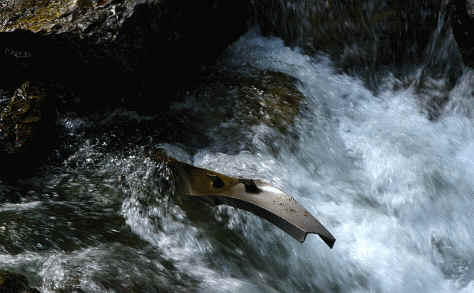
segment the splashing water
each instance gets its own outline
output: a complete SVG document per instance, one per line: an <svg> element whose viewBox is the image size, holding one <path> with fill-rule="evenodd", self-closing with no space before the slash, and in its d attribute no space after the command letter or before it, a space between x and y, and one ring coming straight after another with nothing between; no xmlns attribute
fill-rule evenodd
<svg viewBox="0 0 474 293"><path fill-rule="evenodd" d="M172 155L184 161L231 175L261 178L274 184L292 195L324 224L338 238L334 249L330 251L318 237L308 237L304 244L300 244L270 224L246 212L223 206L214 209L199 202L174 199L167 190L172 185L169 170L150 160L141 145L125 151L108 152L106 146L113 138L86 138L80 131L89 124L78 120L65 119L65 123L74 124L72 131L82 139L61 166L49 171L39 179L22 183L17 189L0 185L0 193L17 192L33 195L30 200L0 205L0 266L23 272L44 292L81 290L85 292L446 292L473 292L474 285L474 163L473 71L466 69L449 96L449 101L437 120L431 121L415 87L396 89L399 81L387 75L376 96L356 78L336 73L330 61L324 57L313 58L285 46L280 39L262 37L253 30L229 48L221 66L241 67L249 65L265 70L282 72L300 80L299 89L305 96L293 126L294 138L285 140L283 134L262 124L249 127L236 115L211 127L198 121L213 121L214 111L232 106L225 96L216 109L207 107L214 99L197 101L191 96L173 108L177 117L199 117L192 132L182 134L191 141L196 132L211 138L208 145L149 142L152 147L164 147Z"/></svg>

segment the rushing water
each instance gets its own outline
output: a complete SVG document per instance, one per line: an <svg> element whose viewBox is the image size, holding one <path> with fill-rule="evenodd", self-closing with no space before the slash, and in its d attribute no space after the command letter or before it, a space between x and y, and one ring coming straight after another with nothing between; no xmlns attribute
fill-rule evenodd
<svg viewBox="0 0 474 293"><path fill-rule="evenodd" d="M314 58L285 46L280 39L263 37L253 30L230 48L220 66L239 67L249 65L262 69L283 72L300 80L299 88L306 97L288 135L264 125L248 126L232 103L236 96L197 98L191 93L173 106L169 117L140 116L133 112L118 110L105 117L76 117L67 114L61 121L64 143L58 148L56 157L33 178L0 183L0 267L25 274L43 292L474 292L474 127L473 72L467 68L449 93L449 101L435 120L429 119L428 111L414 82L407 86L387 73L376 95L358 79L337 73L330 60L322 56ZM227 207L211 208L202 203L175 199L167 192L170 182L166 168L149 159L149 149L162 147L179 159L228 174L265 179L291 194L322 222L338 239L332 251L316 236L308 237L303 245L270 224L246 212ZM437 95L426 88L424 95ZM444 80L430 80L434 85Z"/></svg>

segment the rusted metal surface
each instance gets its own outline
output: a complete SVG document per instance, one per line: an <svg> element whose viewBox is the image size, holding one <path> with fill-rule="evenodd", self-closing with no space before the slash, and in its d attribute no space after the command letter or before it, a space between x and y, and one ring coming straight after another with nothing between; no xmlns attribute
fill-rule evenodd
<svg viewBox="0 0 474 293"><path fill-rule="evenodd" d="M177 185L177 193L187 196L199 198L215 205L225 204L249 211L271 222L300 242L304 242L307 234L310 233L318 234L327 245L332 248L335 242L335 237L315 218L302 206L293 198L271 185L260 180L237 178L232 177L209 170L193 166L176 160L161 153L158 155L159 159L164 160L174 169L176 175Z"/></svg>

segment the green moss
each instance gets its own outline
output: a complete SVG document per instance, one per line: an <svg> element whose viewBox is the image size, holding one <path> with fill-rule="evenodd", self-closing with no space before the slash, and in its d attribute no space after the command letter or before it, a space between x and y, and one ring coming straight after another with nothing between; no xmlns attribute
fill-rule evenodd
<svg viewBox="0 0 474 293"><path fill-rule="evenodd" d="M89 9L93 7L94 6L94 2L91 0L77 0L77 4L80 9L83 10Z"/></svg>
<svg viewBox="0 0 474 293"><path fill-rule="evenodd" d="M300 109L300 103L303 98L303 96L296 87L296 80L289 76L279 72L267 71L259 73L255 76L246 77L239 80L239 92L241 104L244 113L248 113L247 120L253 124L261 123L262 122L283 132L292 124Z"/></svg>
<svg viewBox="0 0 474 293"><path fill-rule="evenodd" d="M23 2L20 6L0 13L0 19L9 20L3 27L0 27L0 31L8 31L16 29L23 29L35 32L46 30L54 25L56 20L62 16L67 11L69 7L74 4L75 0L28 0Z"/></svg>
<svg viewBox="0 0 474 293"><path fill-rule="evenodd" d="M29 82L25 82L15 93L10 102L0 114L0 129L4 136L7 140L6 147L7 152L12 153L22 152L33 145L36 135L45 119L44 115L46 102L46 94L38 87L33 85Z"/></svg>

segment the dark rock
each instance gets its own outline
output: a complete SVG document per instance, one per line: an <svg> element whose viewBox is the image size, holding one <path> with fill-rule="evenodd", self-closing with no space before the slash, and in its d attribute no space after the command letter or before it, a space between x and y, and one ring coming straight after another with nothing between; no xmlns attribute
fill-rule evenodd
<svg viewBox="0 0 474 293"><path fill-rule="evenodd" d="M0 293L41 293L36 289L29 287L26 277L22 275L0 270Z"/></svg>
<svg viewBox="0 0 474 293"><path fill-rule="evenodd" d="M458 45L460 51L463 57L464 62L466 66L474 67L474 1L470 0L452 0L450 4L452 12L451 21L454 36Z"/></svg>
<svg viewBox="0 0 474 293"><path fill-rule="evenodd" d="M177 89L196 77L202 66L212 62L219 53L247 29L248 1L230 1L208 0L201 1L167 0L134 1L128 0L39 0L7 1L0 13L0 62L4 71L9 72L8 78L2 81L12 87L17 86L20 79L39 80L52 84L59 84L74 92L75 98L64 103L64 107L75 108L81 104L83 110L90 111L100 106L123 104L159 111L161 107L146 107L160 102L164 108Z"/></svg>
<svg viewBox="0 0 474 293"><path fill-rule="evenodd" d="M260 138L264 139L266 146L274 145L294 139L297 135L297 119L305 106L304 97L300 90L301 83L296 79L286 74L267 70L262 70L246 65L235 64L231 66L219 64L209 68L196 84L185 89L181 92L183 101L174 102L168 114L159 116L167 119L153 122L163 130L157 139L183 145L191 152L196 149L201 149L205 147L215 147L215 152L232 153L242 149L253 149L255 145L255 133Z"/></svg>
<svg viewBox="0 0 474 293"><path fill-rule="evenodd" d="M441 0L399 1L383 1L365 0L333 1L264 0L255 2L255 17L265 34L281 36L289 45L297 45L305 49L309 53L320 52L330 55L335 62L347 72L356 71L360 73L367 71L382 70L387 67L394 68L404 66L422 61L424 52L437 25L441 6Z"/></svg>
<svg viewBox="0 0 474 293"><path fill-rule="evenodd" d="M40 85L29 82L25 82L17 89L7 105L0 110L0 159L5 162L19 164L25 167L30 163L37 160L44 152L54 139L55 132L56 114L55 104L52 98L48 96L44 89Z"/></svg>
<svg viewBox="0 0 474 293"><path fill-rule="evenodd" d="M35 141L40 138L44 139L43 135L53 128L56 120L56 112L54 104L46 94L42 88L29 82L25 82L15 93L7 106L0 112L0 131L1 137L4 143L3 147L5 152L9 154L16 154L30 151L39 143Z"/></svg>
<svg viewBox="0 0 474 293"><path fill-rule="evenodd" d="M216 118L216 123L232 119L243 127L249 127L261 123L284 132L291 126L300 109L300 103L304 98L303 94L297 89L298 81L292 77L280 72L261 70L251 67L244 68L226 68L214 71L203 80L200 87L195 93L197 100L204 103L228 105L227 110L223 107L210 106L205 109L212 112L211 116Z"/></svg>

